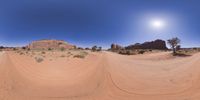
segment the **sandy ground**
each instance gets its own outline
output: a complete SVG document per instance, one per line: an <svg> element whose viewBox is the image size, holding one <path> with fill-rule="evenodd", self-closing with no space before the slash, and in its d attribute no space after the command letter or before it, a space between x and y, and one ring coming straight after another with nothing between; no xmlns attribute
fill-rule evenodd
<svg viewBox="0 0 200 100"><path fill-rule="evenodd" d="M87 57L83 59L77 58L60 58L50 61L45 59L42 63L37 63L34 59L28 56L24 55L20 55L13 52L0 52L0 100L200 100L200 54L198 53L192 56L188 57L172 57L166 52L150 54L127 56L117 54L109 52L95 53L90 53Z"/></svg>

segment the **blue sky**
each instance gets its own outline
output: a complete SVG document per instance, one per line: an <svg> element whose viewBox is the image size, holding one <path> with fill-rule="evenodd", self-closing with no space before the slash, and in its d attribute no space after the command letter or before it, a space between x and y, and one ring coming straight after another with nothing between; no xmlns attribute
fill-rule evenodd
<svg viewBox="0 0 200 100"><path fill-rule="evenodd" d="M152 41L150 40L161 39L166 40L173 37L179 37L182 41L182 47L189 47L200 46L200 35L199 31L200 25L200 1L198 0L114 0L54 0L0 0L0 45L9 46L20 46L25 45L29 43L33 40L48 39L58 39L65 40L70 43L80 46L85 47L90 47L94 45L102 46L106 48L110 46L111 43L117 43L122 45L126 45L133 44L137 42ZM157 19L161 20L165 22L165 26L161 29L153 29L150 25L150 21Z"/></svg>

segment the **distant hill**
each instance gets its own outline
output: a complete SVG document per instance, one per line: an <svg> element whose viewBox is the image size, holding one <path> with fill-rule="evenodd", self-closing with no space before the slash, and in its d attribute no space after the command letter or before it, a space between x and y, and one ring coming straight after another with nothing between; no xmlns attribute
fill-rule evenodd
<svg viewBox="0 0 200 100"><path fill-rule="evenodd" d="M111 46L111 50L118 50L123 49L127 50L140 49L152 49L163 50L167 50L168 48L166 46L166 42L164 40L158 39L157 40L148 42L145 42L141 44L139 43L133 44L135 45L131 45L124 47L123 47L117 44L112 44Z"/></svg>

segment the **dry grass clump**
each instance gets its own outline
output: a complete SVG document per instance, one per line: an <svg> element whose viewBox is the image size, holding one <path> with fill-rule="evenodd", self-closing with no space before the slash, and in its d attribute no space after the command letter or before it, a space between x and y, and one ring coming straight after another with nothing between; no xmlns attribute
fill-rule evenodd
<svg viewBox="0 0 200 100"><path fill-rule="evenodd" d="M44 51L42 51L41 54L46 54L46 52Z"/></svg>
<svg viewBox="0 0 200 100"><path fill-rule="evenodd" d="M130 55L143 54L148 51L142 50L121 50L117 53L124 55ZM151 51L150 51L148 52L153 52Z"/></svg>
<svg viewBox="0 0 200 100"><path fill-rule="evenodd" d="M78 54L74 55L74 58L85 58L85 56L83 55Z"/></svg>
<svg viewBox="0 0 200 100"><path fill-rule="evenodd" d="M40 63L45 60L41 57L35 57L36 62Z"/></svg>
<svg viewBox="0 0 200 100"><path fill-rule="evenodd" d="M183 53L179 52L174 53L171 55L181 57L187 57L192 55L190 54Z"/></svg>
<svg viewBox="0 0 200 100"><path fill-rule="evenodd" d="M132 50L121 50L120 49L119 54L126 55L136 55L136 53Z"/></svg>
<svg viewBox="0 0 200 100"><path fill-rule="evenodd" d="M19 50L15 51L15 53L18 53L20 55L24 55L24 52L23 52Z"/></svg>
<svg viewBox="0 0 200 100"><path fill-rule="evenodd" d="M20 52L20 55L24 55L24 53L22 52Z"/></svg>
<svg viewBox="0 0 200 100"><path fill-rule="evenodd" d="M83 51L84 52L80 52L80 53L73 56L75 58L84 58L89 54L87 52Z"/></svg>
<svg viewBox="0 0 200 100"><path fill-rule="evenodd" d="M196 53L196 51L190 50L181 50L177 51L174 55L173 53L173 56L177 56L184 57L190 56L195 53Z"/></svg>

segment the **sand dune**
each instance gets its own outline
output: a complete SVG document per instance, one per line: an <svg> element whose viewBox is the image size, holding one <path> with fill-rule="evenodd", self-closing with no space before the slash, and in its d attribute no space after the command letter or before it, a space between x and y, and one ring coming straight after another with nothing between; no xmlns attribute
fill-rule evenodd
<svg viewBox="0 0 200 100"><path fill-rule="evenodd" d="M58 59L54 61L50 61L46 60L41 63L37 63L30 57L23 55L19 55L13 52L5 52L0 54L0 100L200 100L200 80L200 54L196 54L189 57L175 58L168 55L168 52L149 54L129 56L120 55L113 53L109 52L95 53L91 53L84 59L73 58L67 59L69 58Z"/></svg>

